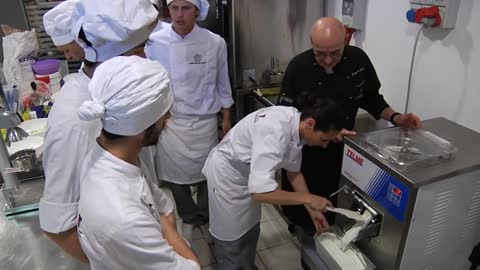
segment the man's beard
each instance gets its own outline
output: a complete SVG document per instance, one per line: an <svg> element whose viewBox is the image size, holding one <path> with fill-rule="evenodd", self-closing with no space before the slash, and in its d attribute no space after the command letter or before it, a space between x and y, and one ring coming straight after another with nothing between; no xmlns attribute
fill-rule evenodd
<svg viewBox="0 0 480 270"><path fill-rule="evenodd" d="M155 125L150 126L145 132L144 140L143 145L146 146L152 146L157 144L159 139L159 135L160 135L162 129L158 130L159 129L155 127Z"/></svg>

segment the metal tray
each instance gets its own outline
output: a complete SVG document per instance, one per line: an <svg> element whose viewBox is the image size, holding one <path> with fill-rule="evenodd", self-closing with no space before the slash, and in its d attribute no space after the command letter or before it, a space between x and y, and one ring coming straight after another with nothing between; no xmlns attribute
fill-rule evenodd
<svg viewBox="0 0 480 270"><path fill-rule="evenodd" d="M331 254L332 250L330 250L322 244L322 238L333 237L340 239L336 234L330 232L326 233L323 233L316 236L315 239L316 250L319 256L322 260L328 267L329 270L373 270L377 267L360 251L361 250L352 243L351 242L347 248L357 253L359 263L353 268L348 268L342 267L341 263ZM360 263L361 260L364 263Z"/></svg>

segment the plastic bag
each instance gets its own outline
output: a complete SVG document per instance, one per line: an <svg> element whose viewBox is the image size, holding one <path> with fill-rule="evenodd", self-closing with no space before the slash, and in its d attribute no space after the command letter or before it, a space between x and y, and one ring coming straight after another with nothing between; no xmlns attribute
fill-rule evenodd
<svg viewBox="0 0 480 270"><path fill-rule="evenodd" d="M23 86L28 85L34 80L34 75L30 65L34 62L39 50L39 47L34 28L30 31L14 32L2 38L3 42L3 53L4 55L3 70L7 84L11 87L16 84L21 93Z"/></svg>

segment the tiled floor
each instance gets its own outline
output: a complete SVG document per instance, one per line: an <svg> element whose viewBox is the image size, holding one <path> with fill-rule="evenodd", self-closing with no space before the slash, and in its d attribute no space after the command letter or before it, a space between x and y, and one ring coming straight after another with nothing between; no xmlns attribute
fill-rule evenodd
<svg viewBox="0 0 480 270"><path fill-rule="evenodd" d="M300 252L297 241L290 234L287 229L287 225L277 210L271 204L263 204L262 209L261 228L260 237L257 246L257 251L256 264L259 270L302 270L300 263ZM216 269L216 261L212 246L207 243L206 235L200 228L195 228L193 232L193 239L191 246L201 261L202 270L212 270ZM181 220L177 219L177 225L180 232L181 224ZM168 190L165 191L170 194Z"/></svg>

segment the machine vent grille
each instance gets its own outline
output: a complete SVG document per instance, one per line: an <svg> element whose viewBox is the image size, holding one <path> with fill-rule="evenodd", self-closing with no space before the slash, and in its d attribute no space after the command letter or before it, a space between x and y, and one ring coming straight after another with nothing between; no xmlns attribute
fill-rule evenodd
<svg viewBox="0 0 480 270"><path fill-rule="evenodd" d="M464 253L456 258L455 259L455 263L453 268L451 269L454 270L463 270L468 269L468 265L470 265L470 263L466 257L465 258Z"/></svg>
<svg viewBox="0 0 480 270"><path fill-rule="evenodd" d="M452 190L448 190L440 193L438 193L432 215L432 220L429 229L428 235L426 239L425 254L429 254L433 253L439 244L440 240L441 233L443 229L444 225L447 220L447 215L449 203L450 197L451 199Z"/></svg>
<svg viewBox="0 0 480 270"><path fill-rule="evenodd" d="M467 214L462 235L462 239L465 240L471 239L473 236L473 234L478 227L477 228L480 218L480 180L476 182L476 184L472 197Z"/></svg>

